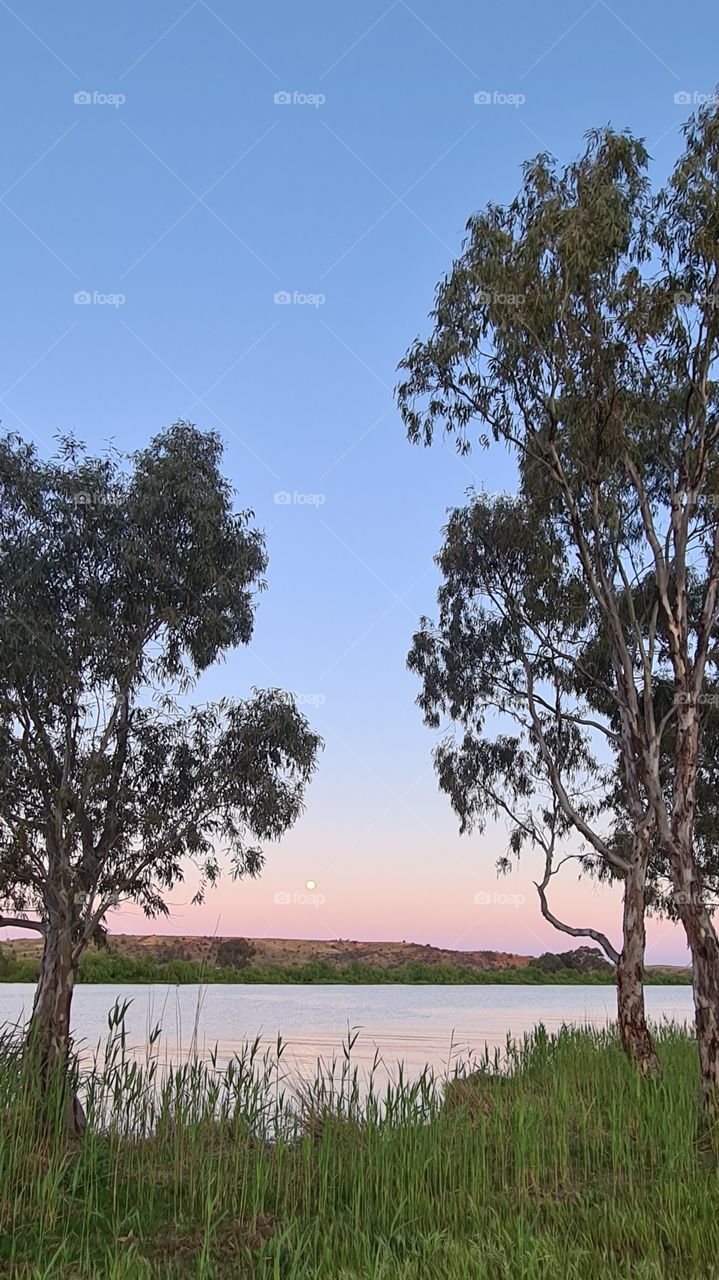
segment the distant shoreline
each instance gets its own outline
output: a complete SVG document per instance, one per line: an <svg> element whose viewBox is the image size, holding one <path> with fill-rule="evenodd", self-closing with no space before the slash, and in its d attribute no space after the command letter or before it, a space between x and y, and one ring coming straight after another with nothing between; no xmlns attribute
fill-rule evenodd
<svg viewBox="0 0 719 1280"><path fill-rule="evenodd" d="M412 942L363 941L344 939L312 939L108 934L104 948L91 948L83 960L80 981L131 981L136 973L136 981L221 982L341 982L441 984L512 983L525 982L556 984L564 974L565 981L614 984L614 971L597 948L581 947L562 953L545 953L542 957L490 950L456 950ZM7 969L20 970L32 981L43 949L39 936L27 934L0 944L0 981L8 980ZM690 982L689 968L657 964L648 968L646 981L671 985Z"/></svg>
<svg viewBox="0 0 719 1280"><path fill-rule="evenodd" d="M236 968L186 960L159 961L146 957L119 956L104 952L93 952L83 958L78 975L78 984L199 985L401 985L423 986L476 985L534 985L615 986L614 970L582 971L561 967L551 972L529 965L516 968L482 970L447 964L424 965L416 963L386 968L353 962L347 965L332 965L317 961L299 965ZM37 957L12 961L0 974L0 982L36 982L39 963ZM647 970L644 984L667 986L688 985L691 977L682 971Z"/></svg>

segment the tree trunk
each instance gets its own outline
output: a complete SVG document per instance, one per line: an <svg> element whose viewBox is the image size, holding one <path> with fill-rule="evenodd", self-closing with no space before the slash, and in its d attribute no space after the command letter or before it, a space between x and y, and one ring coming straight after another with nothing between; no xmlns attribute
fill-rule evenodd
<svg viewBox="0 0 719 1280"><path fill-rule="evenodd" d="M696 805L696 779L700 747L700 718L695 694L685 693L677 698L677 739L673 785L674 808L669 839L665 841L665 850L671 862L676 909L685 930L692 958L693 991L703 1099L707 1108L716 1116L719 1111L719 941L710 913L706 907L702 883L694 848Z"/></svg>
<svg viewBox="0 0 719 1280"><path fill-rule="evenodd" d="M719 941L710 915L699 892L690 890L677 893L677 909L686 933L692 957L692 980L695 1009L696 1032L699 1054L703 1098L707 1107L714 1112L719 1111Z"/></svg>
<svg viewBox="0 0 719 1280"><path fill-rule="evenodd" d="M57 1112L57 1117L74 1131L84 1128L85 1116L70 1079L70 1013L76 973L76 960L73 954L73 939L69 919L65 917L47 919L40 972L30 1021L27 1032L27 1063L29 1074L29 1085L45 1114Z"/></svg>
<svg viewBox="0 0 719 1280"><path fill-rule="evenodd" d="M645 898L646 864L644 857L635 857L625 878L623 906L623 947L617 966L617 993L619 1033L624 1050L643 1075L654 1075L659 1073L660 1068L646 1019L644 995L644 966L646 939L645 920Z"/></svg>

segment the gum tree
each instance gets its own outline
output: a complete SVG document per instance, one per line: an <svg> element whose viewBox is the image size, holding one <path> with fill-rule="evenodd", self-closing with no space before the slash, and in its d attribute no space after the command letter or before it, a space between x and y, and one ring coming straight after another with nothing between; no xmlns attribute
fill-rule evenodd
<svg viewBox="0 0 719 1280"><path fill-rule="evenodd" d="M618 1026L624 1048L645 1075L659 1068L646 1020L643 995L645 894L648 863L642 843L626 838L628 800L617 791L616 760L619 737L610 720L596 713L602 689L587 660L587 647L595 640L593 607L580 581L572 581L562 543L549 523L542 528L521 500L476 494L466 507L452 511L437 561L442 575L436 624L424 618L409 655L409 667L423 678L419 701L427 724L436 730L447 720L451 729L435 750L435 765L441 789L448 794L464 833L483 826L488 818L507 820L510 830L509 854L499 860L502 871L528 846L541 853L543 872L536 884L542 915L557 929L573 937L591 937L617 967ZM550 907L551 883L563 865L575 857L593 875L622 881L622 946L618 951L602 930L561 921Z"/></svg>
<svg viewBox="0 0 719 1280"><path fill-rule="evenodd" d="M655 841L671 873L673 901L691 950L697 1033L705 1100L719 1103L719 946L695 842L704 692L714 640L719 582L719 523L717 519L719 412L716 378L719 330L719 115L712 101L686 125L684 150L665 188L653 195L647 177L647 153L641 141L608 129L593 133L581 158L562 170L545 154L526 165L520 194L507 206L491 205L471 219L463 252L437 290L432 336L413 345L405 359L399 401L411 440L430 443L437 428L454 433L460 448L469 448L473 428L509 449L518 464L518 492L563 542L570 573L588 594L609 640L610 691L620 739L619 760L632 814L633 855L647 866ZM671 749L671 783L667 785L662 763Z"/></svg>
<svg viewBox="0 0 719 1280"><path fill-rule="evenodd" d="M288 696L277 689L255 691L247 698L193 706L188 698L198 677L231 650L251 639L256 599L267 563L264 542L248 511L234 511L232 490L221 472L221 441L187 423L177 423L129 458L90 456L72 440L64 440L57 456L47 462L16 436L0 440L0 905L0 924L32 928L44 938L41 968L27 1039L28 1061L40 1086L68 1067L72 994L79 961L112 907L131 899L150 916L166 912L165 895L193 863L200 871L199 896L216 881L225 862L235 875L257 875L264 861L259 842L278 838L298 817L321 742Z"/></svg>

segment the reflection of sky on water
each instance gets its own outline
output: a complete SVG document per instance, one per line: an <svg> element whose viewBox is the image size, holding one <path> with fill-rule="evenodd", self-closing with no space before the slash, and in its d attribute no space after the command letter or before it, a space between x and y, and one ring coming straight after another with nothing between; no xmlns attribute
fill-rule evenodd
<svg viewBox="0 0 719 1280"><path fill-rule="evenodd" d="M160 1023L163 1032L154 1050L159 1062L181 1061L195 1053L205 1058L217 1047L217 1061L222 1064L241 1051L243 1044L260 1036L262 1050L276 1051L278 1032L284 1044L283 1061L288 1073L314 1074L318 1059L341 1061L349 1030L357 1034L351 1053L351 1063L366 1073L378 1052L385 1067L377 1079L395 1078L400 1061L410 1079L428 1065L439 1075L452 1072L457 1062L503 1047L508 1035L518 1039L541 1023L551 1034L565 1024L603 1026L615 1016L615 992L611 986L336 986L150 986L80 985L74 996L74 1036L86 1056L108 1037L108 1013L117 999L130 1002L125 1019L128 1051L144 1058L151 1032ZM647 1011L653 1020L685 1021L693 1016L691 987L647 987ZM0 989L0 1023L18 1024L29 1014L34 989L30 984L1 984Z"/></svg>

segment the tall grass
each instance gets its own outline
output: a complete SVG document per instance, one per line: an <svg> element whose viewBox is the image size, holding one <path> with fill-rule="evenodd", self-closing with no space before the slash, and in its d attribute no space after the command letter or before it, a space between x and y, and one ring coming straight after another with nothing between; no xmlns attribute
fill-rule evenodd
<svg viewBox="0 0 719 1280"><path fill-rule="evenodd" d="M468 1064L448 1082L427 1071L412 1081L399 1074L387 1085L379 1059L366 1079L353 1064L351 1036L340 1059L322 1065L312 1083L293 1079L282 1042L264 1054L256 1041L224 1069L214 1060L190 1059L176 1066L164 1063L161 1038L154 1037L146 1060L138 1063L128 1051L120 1006L113 1015L109 1041L83 1079L90 1127L82 1138L69 1141L59 1132L39 1141L18 1089L16 1046L8 1040L0 1050L0 1276L50 1280L141 1280L152 1277L257 1277L261 1280L506 1280L540 1277L552 1280L717 1276L719 1180L714 1135L700 1121L695 1046L680 1030L664 1027L657 1034L662 1078L643 1082L631 1070L612 1031L565 1031L551 1038L541 1029L501 1055Z"/></svg>

